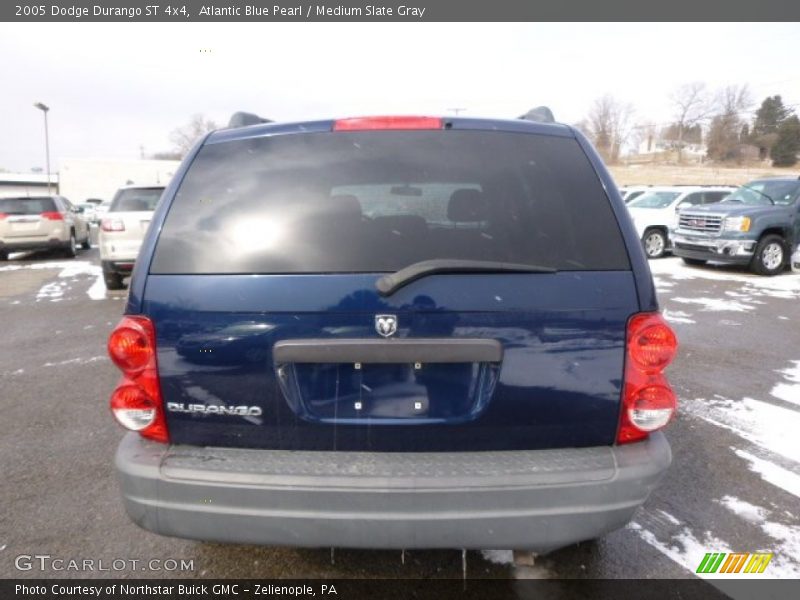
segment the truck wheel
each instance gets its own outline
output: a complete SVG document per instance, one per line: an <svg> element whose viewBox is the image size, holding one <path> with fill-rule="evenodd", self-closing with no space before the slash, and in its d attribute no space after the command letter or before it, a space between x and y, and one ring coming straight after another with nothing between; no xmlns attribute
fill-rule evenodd
<svg viewBox="0 0 800 600"><path fill-rule="evenodd" d="M700 266L706 264L707 261L702 259L697 259L682 257L683 262L687 265L694 266Z"/></svg>
<svg viewBox="0 0 800 600"><path fill-rule="evenodd" d="M105 285L108 290L119 290L124 288L122 276L118 273L112 272L104 272L104 279Z"/></svg>
<svg viewBox="0 0 800 600"><path fill-rule="evenodd" d="M757 274L767 276L773 276L778 274L785 268L786 262L786 249L784 240L781 236L774 234L770 234L763 237L757 244L753 258L750 264L751 270Z"/></svg>
<svg viewBox="0 0 800 600"><path fill-rule="evenodd" d="M642 240L646 254L648 258L659 258L663 256L665 252L667 243L666 236L662 230L656 229L650 229L645 232Z"/></svg>
<svg viewBox="0 0 800 600"><path fill-rule="evenodd" d="M0 261L7 261L8 259L8 253L5 251L0 251Z"/></svg>
<svg viewBox="0 0 800 600"><path fill-rule="evenodd" d="M77 255L77 251L78 247L77 242L74 231L70 231L70 237L68 245L65 249L64 253L67 258L73 258Z"/></svg>

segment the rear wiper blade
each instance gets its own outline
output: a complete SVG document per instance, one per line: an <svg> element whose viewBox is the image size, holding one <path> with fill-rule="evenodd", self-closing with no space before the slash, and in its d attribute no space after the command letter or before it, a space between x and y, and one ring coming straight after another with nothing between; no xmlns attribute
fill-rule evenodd
<svg viewBox="0 0 800 600"><path fill-rule="evenodd" d="M381 296L388 296L402 287L420 278L435 274L468 273L556 273L557 269L549 267L515 263L453 259L437 259L418 262L410 265L394 273L383 276L376 281L375 285Z"/></svg>

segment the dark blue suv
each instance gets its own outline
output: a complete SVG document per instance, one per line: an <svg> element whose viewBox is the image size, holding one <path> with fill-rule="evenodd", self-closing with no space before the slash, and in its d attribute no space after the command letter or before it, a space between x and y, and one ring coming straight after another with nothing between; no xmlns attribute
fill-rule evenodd
<svg viewBox="0 0 800 600"><path fill-rule="evenodd" d="M318 547L417 548L512 548L543 552L624 526L661 478L671 461L670 448L661 431L676 411L676 398L662 372L675 355L676 337L659 315L653 283L640 242L612 180L591 145L575 129L557 123L422 117L374 117L289 124L260 124L212 132L191 152L160 200L132 276L126 314L109 338L109 352L124 374L110 401L113 414L130 432L120 445L115 462L128 515L141 527L165 535L205 540Z"/></svg>

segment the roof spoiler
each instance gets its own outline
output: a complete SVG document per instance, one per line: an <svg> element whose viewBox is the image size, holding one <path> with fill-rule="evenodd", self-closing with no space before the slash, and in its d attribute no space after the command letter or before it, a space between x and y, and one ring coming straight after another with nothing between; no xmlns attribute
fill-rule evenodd
<svg viewBox="0 0 800 600"><path fill-rule="evenodd" d="M554 123L555 119L553 113L549 107L545 106L540 106L530 110L526 113L519 117L518 119L544 123Z"/></svg>
<svg viewBox="0 0 800 600"><path fill-rule="evenodd" d="M228 128L236 128L259 124L270 123L274 121L259 116L253 113L239 111L232 115L229 121Z"/></svg>

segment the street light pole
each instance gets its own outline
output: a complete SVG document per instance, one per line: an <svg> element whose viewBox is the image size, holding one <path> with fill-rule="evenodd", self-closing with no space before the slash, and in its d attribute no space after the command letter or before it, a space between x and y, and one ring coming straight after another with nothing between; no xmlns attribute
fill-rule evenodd
<svg viewBox="0 0 800 600"><path fill-rule="evenodd" d="M45 133L46 155L47 182L48 194L52 194L51 187L50 155L49 150L49 135L47 114L49 110L48 106L40 102L34 103L34 106L43 112L44 117Z"/></svg>

